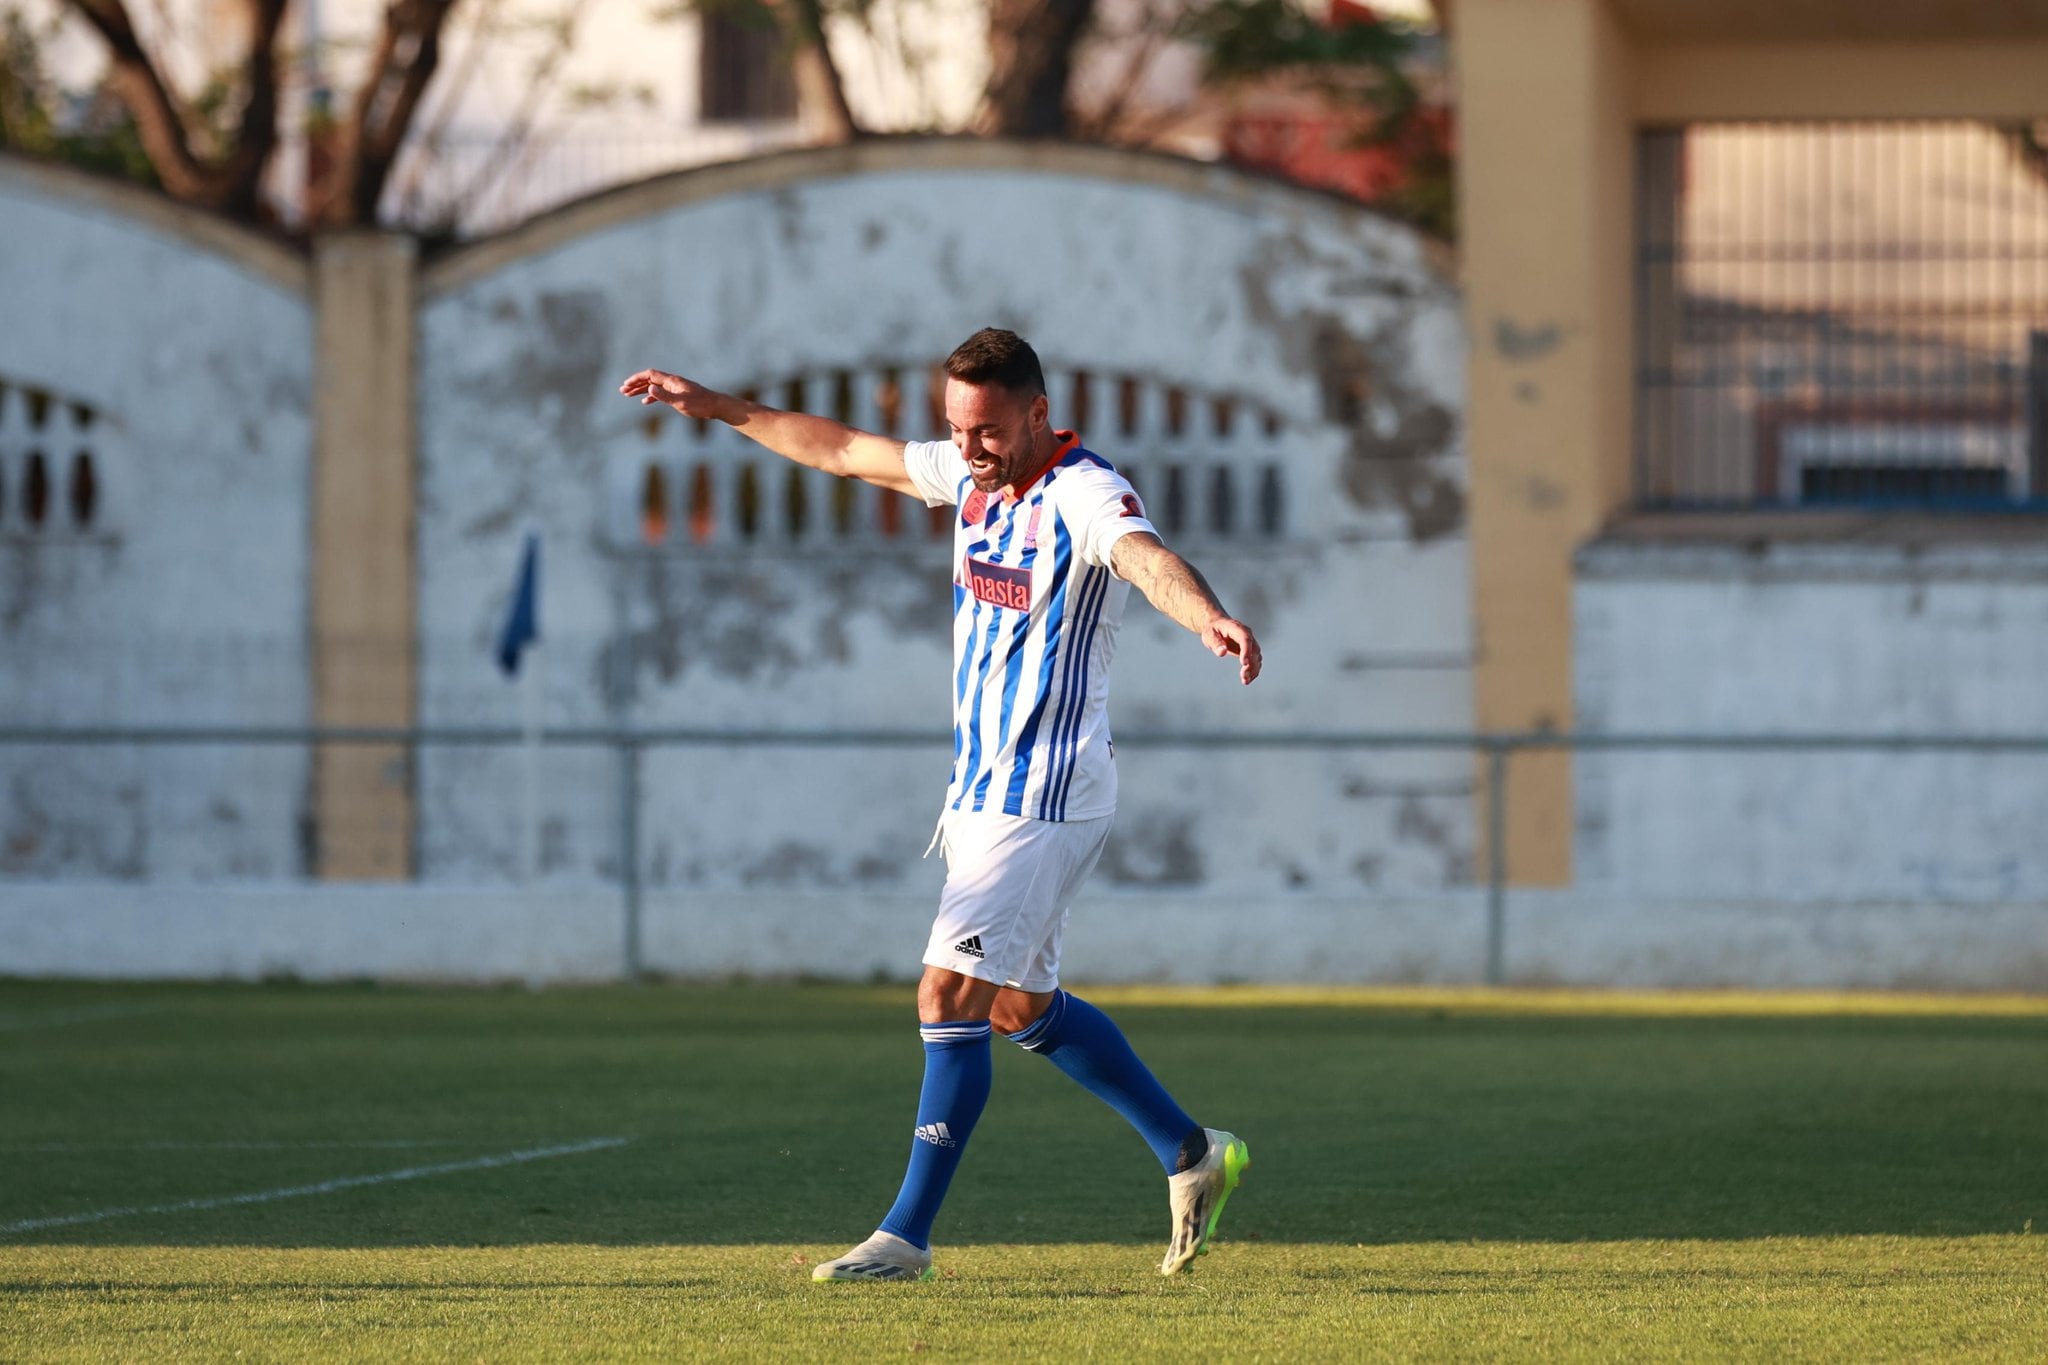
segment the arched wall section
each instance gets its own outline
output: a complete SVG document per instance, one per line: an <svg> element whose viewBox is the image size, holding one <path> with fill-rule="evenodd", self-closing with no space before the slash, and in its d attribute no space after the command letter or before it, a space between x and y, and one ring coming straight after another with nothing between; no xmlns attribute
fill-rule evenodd
<svg viewBox="0 0 2048 1365"><path fill-rule="evenodd" d="M1271 672L1251 691L1140 600L1127 613L1111 717L1121 728L1243 733L1354 727L1456 729L1469 724L1470 620L1463 530L1462 341L1455 296L1436 250L1409 229L1340 202L1192 163L1098 149L912 139L782 156L633 187L441 260L422 277L419 549L423 720L514 714L510 694L489 670L487 643L529 517L545 535L544 711L551 721L929 728L931 749L656 753L647 766L646 872L654 885L682 890L921 889L935 873L916 864L944 785L950 592L944 540L879 530L879 510L842 536L788 513L777 462L671 416L655 421L615 392L625 374L652 364L780 402L798 380L813 411L843 401L858 421L885 425L885 386L900 384L898 434L915 437L922 374L973 329L994 322L1030 337L1052 372L1056 425L1073 420L1078 385L1093 385L1086 442L1136 470L1154 516L1178 478L1188 526L1178 542L1269 642ZM1442 887L1466 876L1471 841L1464 755L1128 751L1124 756L1124 817L1105 877L1108 885L1220 892ZM512 869L517 760L465 753L427 755L421 782L421 851L427 875L466 879ZM603 757L550 753L542 858L559 875L611 869L615 778ZM731 523L745 497L767 504L753 535L691 534L701 491ZM1259 535L1260 470L1273 466L1285 516ZM1208 515L1219 479L1233 482L1233 530ZM1227 442L1201 429L1221 404L1239 421ZM663 511L647 545L648 501Z"/></svg>
<svg viewBox="0 0 2048 1365"><path fill-rule="evenodd" d="M296 723L306 719L307 502L312 328L304 262L283 248L152 195L4 156L0 160L0 490L0 712L17 724ZM286 748L33 750L0 749L0 874L162 878L289 875L298 871L305 760Z"/></svg>

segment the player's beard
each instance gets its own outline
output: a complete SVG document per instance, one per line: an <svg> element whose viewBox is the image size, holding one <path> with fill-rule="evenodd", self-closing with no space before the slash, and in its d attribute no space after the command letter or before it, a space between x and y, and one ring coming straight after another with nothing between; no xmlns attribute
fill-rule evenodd
<svg viewBox="0 0 2048 1365"><path fill-rule="evenodd" d="M986 494L993 494L1009 482L1007 475L1007 465L1001 461L996 461L987 476L977 472L973 463L969 462L970 480L975 489Z"/></svg>
<svg viewBox="0 0 2048 1365"><path fill-rule="evenodd" d="M976 471L973 461L968 462L971 482L977 490L986 494L992 494L1029 476L1043 464L1045 452L1040 450L1039 443L1027 430L1026 439L1022 450L1002 458L992 458L992 467L986 476Z"/></svg>

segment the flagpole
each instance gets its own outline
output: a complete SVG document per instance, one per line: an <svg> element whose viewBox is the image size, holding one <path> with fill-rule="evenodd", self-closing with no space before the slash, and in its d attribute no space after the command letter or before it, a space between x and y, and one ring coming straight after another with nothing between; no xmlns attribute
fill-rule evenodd
<svg viewBox="0 0 2048 1365"><path fill-rule="evenodd" d="M524 772L522 826L522 880L530 884L538 878L540 870L542 707L543 699L542 662L545 652L537 640L527 649L526 674L521 685Z"/></svg>
<svg viewBox="0 0 2048 1365"><path fill-rule="evenodd" d="M507 677L519 679L523 776L518 836L518 872L521 883L533 883L540 874L540 759L545 688L540 655L540 535L537 527L527 529L511 596L497 646L496 663ZM525 676L518 678L522 656L526 656Z"/></svg>

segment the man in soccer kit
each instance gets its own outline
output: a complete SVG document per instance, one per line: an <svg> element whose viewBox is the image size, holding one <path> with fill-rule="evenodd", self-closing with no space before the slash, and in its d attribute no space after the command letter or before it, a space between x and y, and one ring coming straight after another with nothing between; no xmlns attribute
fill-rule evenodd
<svg viewBox="0 0 2048 1365"><path fill-rule="evenodd" d="M1117 783L1106 713L1110 663L1130 586L1220 657L1236 657L1243 684L1258 677L1262 654L1251 628L1227 614L1199 572L1163 544L1130 484L1072 432L1053 430L1039 358L1016 334L988 327L962 343L946 361L945 412L952 440L911 444L853 429L831 419L769 408L659 370L642 370L621 384L621 392L693 417L722 420L778 454L812 468L955 507L954 763L938 834L948 871L917 997L926 1064L907 1172L895 1203L871 1237L813 1272L818 1280L930 1280L932 1223L990 1091L992 1030L1046 1059L1117 1110L1147 1142L1168 1176L1172 1234L1160 1271L1173 1275L1206 1250L1226 1201L1249 1162L1247 1144L1230 1133L1197 1125L1154 1078L1108 1015L1058 986L1059 948L1070 902L1099 859L1112 822Z"/></svg>

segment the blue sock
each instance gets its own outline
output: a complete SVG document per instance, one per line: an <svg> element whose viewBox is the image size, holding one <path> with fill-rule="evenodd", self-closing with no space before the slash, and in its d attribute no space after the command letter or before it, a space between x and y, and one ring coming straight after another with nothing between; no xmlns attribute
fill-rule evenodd
<svg viewBox="0 0 2048 1365"><path fill-rule="evenodd" d="M1138 1130L1170 1176L1183 1143L1198 1128L1137 1057L1118 1026L1103 1011L1064 991L1057 991L1045 1012L1027 1028L1008 1036L1022 1047L1049 1058L1055 1066L1107 1103Z"/></svg>
<svg viewBox="0 0 2048 1365"><path fill-rule="evenodd" d="M986 1104L991 1088L991 1025L986 1020L921 1025L926 1064L909 1164L898 1197L879 1228L924 1249L929 1249L930 1229L973 1129Z"/></svg>

